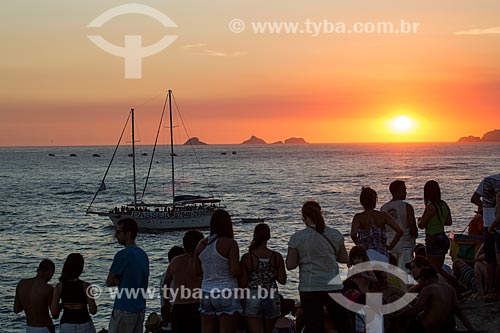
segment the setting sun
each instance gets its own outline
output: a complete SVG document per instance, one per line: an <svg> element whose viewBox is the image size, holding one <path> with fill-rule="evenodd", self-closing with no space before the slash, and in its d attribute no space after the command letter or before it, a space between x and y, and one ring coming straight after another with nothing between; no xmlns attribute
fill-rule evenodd
<svg viewBox="0 0 500 333"><path fill-rule="evenodd" d="M404 115L402 115L394 118L389 121L389 126L392 132L400 134L406 134L410 132L414 129L415 123L415 121L409 117Z"/></svg>

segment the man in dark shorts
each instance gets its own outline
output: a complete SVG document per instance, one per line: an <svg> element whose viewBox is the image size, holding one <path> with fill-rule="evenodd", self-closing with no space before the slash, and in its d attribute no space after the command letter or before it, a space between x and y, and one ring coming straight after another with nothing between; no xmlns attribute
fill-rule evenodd
<svg viewBox="0 0 500 333"><path fill-rule="evenodd" d="M24 310L26 317L26 333L55 333L55 329L51 318L49 314L49 308L52 302L52 297L54 288L48 284L54 274L55 266L51 260L45 259L39 263L36 277L28 279L23 279L17 284L14 306L14 312L19 313Z"/></svg>
<svg viewBox="0 0 500 333"><path fill-rule="evenodd" d="M173 305L172 310L172 330L174 333L179 332L201 332L201 319L199 311L200 304L200 300L196 298L194 292L200 290L202 276L197 274L195 267L195 259L194 252L198 244L204 237L200 231L196 230L191 230L186 232L183 238L183 245L185 253L174 258L170 263L167 269L165 281L162 290L163 295L168 297L164 302L164 306L168 308L161 311L164 313L169 313L170 301ZM190 293L189 297L183 297L181 293L181 288L189 289ZM173 281L173 288L176 293L176 299L170 292L169 287Z"/></svg>
<svg viewBox="0 0 500 333"><path fill-rule="evenodd" d="M483 220L484 230L483 239L485 258L487 265L486 281L487 295L487 300L493 301L500 296L500 263L500 247L500 231L498 227L500 226L500 209L497 210L496 207L500 207L500 174L496 174L484 178L481 182L471 198L472 202L483 209Z"/></svg>

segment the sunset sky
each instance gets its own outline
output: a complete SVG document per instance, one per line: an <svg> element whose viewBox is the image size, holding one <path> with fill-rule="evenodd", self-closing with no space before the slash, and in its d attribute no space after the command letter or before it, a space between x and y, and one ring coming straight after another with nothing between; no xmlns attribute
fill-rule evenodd
<svg viewBox="0 0 500 333"><path fill-rule="evenodd" d="M0 146L31 145L115 145L130 108L137 107L137 120L141 144L153 143L166 89L172 89L192 135L212 144L239 143L254 134L269 142L300 136L313 143L348 142L455 141L462 136L472 135L479 136L500 126L500 2L493 0L431 0L279 1L189 0L137 2L154 8L167 15L177 26L167 28L154 18L138 14L121 15L110 20L98 29L87 25L102 13L127 1L15 0L2 3L0 36L2 43L0 70ZM398 26L401 20L419 23L418 32L410 34L354 33L321 33L317 36L307 33L253 33L251 22L300 22L303 29L305 20L343 22L348 26L356 22L392 22ZM126 79L124 59L105 52L90 41L87 35L100 35L112 44L124 46L124 35L142 35L143 46L152 45L166 35L176 35L177 39L160 53L142 59L142 79ZM245 22L245 30L238 34L230 31L229 24L234 18ZM406 116L412 124L399 128L393 124L397 116Z"/></svg>

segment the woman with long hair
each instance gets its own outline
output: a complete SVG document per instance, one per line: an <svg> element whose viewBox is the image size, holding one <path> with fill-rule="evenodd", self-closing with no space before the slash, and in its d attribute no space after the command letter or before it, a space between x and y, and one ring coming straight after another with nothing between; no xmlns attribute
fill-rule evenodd
<svg viewBox="0 0 500 333"><path fill-rule="evenodd" d="M307 201L302 208L302 218L305 228L292 235L288 244L288 252L286 260L286 266L289 271L299 267L299 292L303 313L305 332L323 332L325 327L323 314L325 306L329 316L333 321L338 332L354 332L354 316L331 298L330 293L340 293L343 288L339 275L339 269L338 262L347 264L348 258L343 235L336 229L326 226L320 205L314 201Z"/></svg>
<svg viewBox="0 0 500 333"><path fill-rule="evenodd" d="M240 277L240 287L249 289L249 293L244 302L244 309L243 313L246 318L247 325L249 333L261 333L259 332L272 333L277 320L280 316L280 299L278 294L277 283L286 284L286 272L283 258L281 254L268 248L267 244L271 237L269 225L262 223L256 225L248 253L244 254L241 260L242 273ZM259 290L267 290L265 297L259 297Z"/></svg>
<svg viewBox="0 0 500 333"><path fill-rule="evenodd" d="M63 312L60 322L60 333L95 333L96 331L90 316L96 314L97 310L97 306L94 298L91 294L92 288L90 284L80 279L80 276L83 271L84 265L84 260L82 255L78 253L70 253L63 266L62 272L59 281L54 290L51 307L51 311L54 318L57 318L62 310Z"/></svg>
<svg viewBox="0 0 500 333"><path fill-rule="evenodd" d="M441 191L438 182L431 180L424 185L424 197L425 209L417 227L421 229L425 229L426 236L425 240L426 246L427 257L437 272L443 275L442 267L444 263L445 256L450 246L450 242L444 230L444 226L452 226L452 221L451 212L449 207L446 202L441 199ZM445 273L444 277L451 278L450 274Z"/></svg>
<svg viewBox="0 0 500 333"><path fill-rule="evenodd" d="M389 254L388 251L392 250L402 236L403 232L401 228L393 218L388 214L375 209L377 201L377 195L376 191L369 187L363 187L360 196L360 202L364 209L364 211L355 215L352 222L351 229L351 237L354 243L364 247L370 259L383 262L388 263ZM394 230L396 234L391 243L387 246L386 225Z"/></svg>
<svg viewBox="0 0 500 333"><path fill-rule="evenodd" d="M239 249L234 237L231 217L227 211L218 208L212 215L210 223L210 235L206 238L202 239L195 250L195 262L197 273L203 274L201 287L202 293L200 308L201 310L202 330L204 333L219 332L236 332L238 320L238 315L242 310L239 298L236 292L238 285L237 279L240 274L239 255Z"/></svg>

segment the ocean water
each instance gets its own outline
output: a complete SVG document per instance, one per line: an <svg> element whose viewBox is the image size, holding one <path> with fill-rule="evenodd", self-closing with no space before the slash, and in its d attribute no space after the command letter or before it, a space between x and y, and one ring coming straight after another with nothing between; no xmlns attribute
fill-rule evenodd
<svg viewBox="0 0 500 333"><path fill-rule="evenodd" d="M332 145L276 146L209 145L196 148L196 156L190 147L176 147L176 194L214 194L222 198L235 223L235 236L242 252L247 251L254 225L240 223L241 218L264 217L272 230L271 247L285 255L290 235L303 227L300 212L302 203L309 199L317 200L323 208L327 224L339 229L346 237L347 247L352 246L349 233L352 216L361 210L358 198L361 186L371 186L379 193L379 205L390 199L389 184L394 178L407 181L409 202L414 206L417 218L423 211L423 184L433 178L441 184L444 199L451 207L454 224L448 229L459 232L465 228L475 209L469 200L482 177L499 172L500 158L497 144L330 144ZM0 305L0 332L23 332L24 315L15 315L12 311L16 284L20 278L34 277L39 260L51 258L56 263L56 273L51 283L56 283L66 256L72 252L81 252L86 260L83 279L104 289L106 276L115 252L122 248L115 241L111 222L105 218L84 214L99 185L115 147L25 147L21 148L0 148L2 201L0 205L0 289L2 301ZM111 209L131 201L133 197L130 147L121 147L106 179L106 190L97 197L93 208ZM167 266L167 251L174 245L180 245L183 231L139 234L137 242L148 254L150 259L150 286L157 286ZM160 146L154 159L145 201L168 200L171 195L170 166L167 148ZM152 146L138 146L137 181L140 195L148 169ZM93 319L98 330L107 326L113 301L106 292L98 300L98 312ZM289 272L287 285L280 290L286 295L297 298L298 271ZM159 311L159 298L148 301L148 312ZM92 157L96 153L102 157Z"/></svg>

